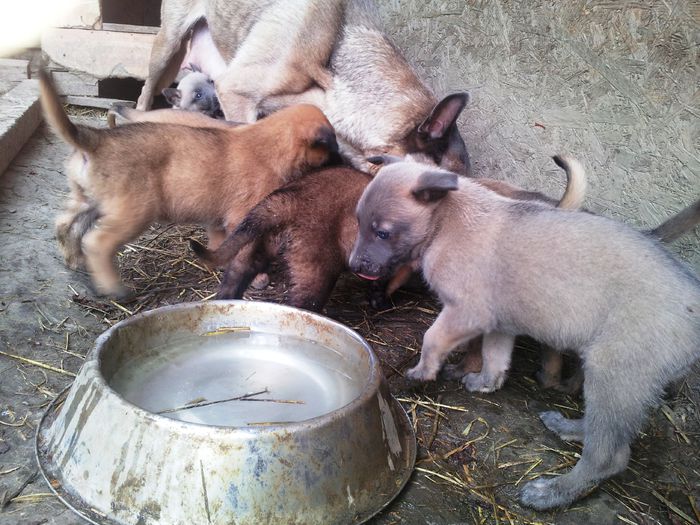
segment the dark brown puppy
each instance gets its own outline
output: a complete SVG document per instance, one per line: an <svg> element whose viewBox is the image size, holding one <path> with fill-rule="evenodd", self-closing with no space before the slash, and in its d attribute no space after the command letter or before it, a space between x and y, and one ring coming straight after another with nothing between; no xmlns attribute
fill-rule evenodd
<svg viewBox="0 0 700 525"><path fill-rule="evenodd" d="M118 248L138 236L149 224L158 221L207 225L210 245L217 246L254 205L271 191L303 172L324 165L338 148L333 129L319 108L308 105L292 106L254 124L234 127L197 127L149 123L136 123L111 129L95 129L70 123L48 74L42 72L40 79L42 105L47 119L57 134L76 149L67 166L71 195L66 211L56 222L56 232L67 263L74 268L85 262L98 293L121 296L124 290L113 260Z"/></svg>
<svg viewBox="0 0 700 525"><path fill-rule="evenodd" d="M318 170L287 184L270 194L251 210L236 229L216 251L211 251L193 240L191 245L196 254L209 265L226 268L217 299L240 298L256 274L264 271L273 260L282 258L286 267L291 285L287 302L295 306L318 311L325 305L340 274L348 269L348 259L358 231L355 209L360 196L371 179L369 175L348 167L335 167ZM576 174L570 180L564 197L558 202L540 193L523 190L499 181L487 179L476 179L479 183L496 192L514 199L542 201L562 207L579 207L584 193L585 181L582 175ZM384 302L386 281L372 283L371 301L376 308ZM398 271L394 279L389 283L387 292L391 293L410 276L410 266Z"/></svg>

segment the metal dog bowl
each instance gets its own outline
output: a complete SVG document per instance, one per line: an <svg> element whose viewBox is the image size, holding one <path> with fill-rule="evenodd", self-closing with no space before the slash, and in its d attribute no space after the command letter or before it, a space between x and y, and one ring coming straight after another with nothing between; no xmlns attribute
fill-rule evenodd
<svg viewBox="0 0 700 525"><path fill-rule="evenodd" d="M51 404L39 426L36 447L39 464L48 484L66 504L93 524L303 524L361 523L376 513L398 494L411 474L415 459L415 439L407 415L389 393L376 358L367 343L351 330L326 318L293 308L261 302L219 301L166 307L137 315L112 327L100 336L72 386Z"/></svg>

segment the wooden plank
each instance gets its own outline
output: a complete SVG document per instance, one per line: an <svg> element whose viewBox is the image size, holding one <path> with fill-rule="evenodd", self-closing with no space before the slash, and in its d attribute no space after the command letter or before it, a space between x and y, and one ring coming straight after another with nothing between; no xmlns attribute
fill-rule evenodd
<svg viewBox="0 0 700 525"><path fill-rule="evenodd" d="M0 95L4 94L8 92L24 80L29 79L29 63L27 60L9 59L4 59L0 58Z"/></svg>
<svg viewBox="0 0 700 525"><path fill-rule="evenodd" d="M101 26L101 17L100 0L76 0L71 3L76 5L63 15L56 21L56 25L64 27L77 27L99 29Z"/></svg>
<svg viewBox="0 0 700 525"><path fill-rule="evenodd" d="M42 119L39 97L38 79L28 79L23 81L10 91L0 98L0 173L3 173L12 160L21 149L37 128Z"/></svg>
<svg viewBox="0 0 700 525"><path fill-rule="evenodd" d="M160 28L155 26L150 26L130 25L126 24L106 23L102 23L102 30L108 31L121 32L141 33L148 34L156 34Z"/></svg>
<svg viewBox="0 0 700 525"><path fill-rule="evenodd" d="M144 80L147 75L149 58L155 35L135 33L78 29L54 28L44 32L42 36L42 49L53 61L67 69L81 71L99 79L106 78L134 78Z"/></svg>
<svg viewBox="0 0 700 525"><path fill-rule="evenodd" d="M59 94L64 95L89 96L98 96L99 92L98 79L87 74L71 71L53 71L52 76L55 82Z"/></svg>
<svg viewBox="0 0 700 525"><path fill-rule="evenodd" d="M135 107L135 102L117 99L82 96L69 96L64 97L65 104L68 104L95 108L108 109L115 105L125 105L129 107Z"/></svg>

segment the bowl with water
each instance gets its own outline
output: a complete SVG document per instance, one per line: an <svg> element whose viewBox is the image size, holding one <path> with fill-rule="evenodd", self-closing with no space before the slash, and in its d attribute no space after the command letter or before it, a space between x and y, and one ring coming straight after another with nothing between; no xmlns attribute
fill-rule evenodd
<svg viewBox="0 0 700 525"><path fill-rule="evenodd" d="M361 523L383 508L405 485L415 464L415 437L405 412L389 393L376 357L367 343L352 330L332 320L299 309L267 303L242 301L216 301L170 306L139 314L110 328L100 336L72 386L51 403L37 430L36 450L41 472L62 501L89 522L103 524L168 524Z"/></svg>

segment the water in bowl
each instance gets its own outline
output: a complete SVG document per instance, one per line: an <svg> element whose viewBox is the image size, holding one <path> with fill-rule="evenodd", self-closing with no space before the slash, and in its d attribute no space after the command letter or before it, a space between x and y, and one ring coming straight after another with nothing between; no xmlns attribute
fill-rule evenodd
<svg viewBox="0 0 700 525"><path fill-rule="evenodd" d="M230 333L200 335L178 332L168 339L142 352L134 352L109 379L110 386L130 402L148 411L183 421L209 425L230 426L268 425L302 421L331 412L348 404L358 396L367 382L367 370L340 352L312 341L292 336L242 331Z"/></svg>

